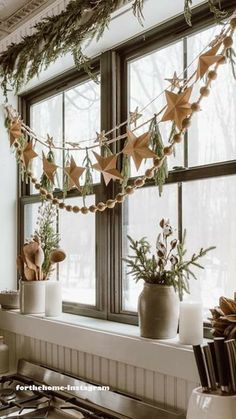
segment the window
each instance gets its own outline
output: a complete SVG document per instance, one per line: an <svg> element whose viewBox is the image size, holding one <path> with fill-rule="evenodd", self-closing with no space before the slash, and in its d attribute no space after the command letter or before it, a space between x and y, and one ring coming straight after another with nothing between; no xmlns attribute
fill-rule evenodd
<svg viewBox="0 0 236 419"><path fill-rule="evenodd" d="M205 308L216 305L220 295L233 296L236 265L234 254L236 243L236 224L233 213L236 202L236 143L234 139L235 127L236 99L232 92L236 85L229 66L225 66L219 73L209 98L201 104L203 111L196 114L182 144L177 144L175 155L168 159L169 175L161 197L152 180L115 209L85 216L59 211L56 222L61 238L61 247L67 251L67 258L55 273L62 283L63 290L64 310L68 312L137 324L137 302L142 283L136 284L132 277L127 275L127 267L122 260L129 252L128 236L138 239L146 235L154 247L159 225L159 220L163 217L169 218L176 229L176 236L182 237L183 229L187 228L187 246L190 253L202 247L216 244L217 248L204 259L205 270L195 272L200 280L191 282L191 291L194 298L202 298ZM101 55L99 64L95 63L95 70L100 73L101 84L97 84L82 73L72 72L22 97L28 120L34 130L44 138L49 133L63 150L56 151L56 159L60 166L66 165L66 141L89 145L95 140L84 142L103 130L109 130L115 125L126 119L129 111L134 111L138 105L142 115L140 123L159 111L165 102L164 95L160 96L147 108L147 103L169 86L168 78L172 77L175 70L179 74L187 67L191 72L192 61L218 30L215 26L203 30L196 35L193 28L186 28L189 35L183 38L180 32L176 36L176 27L179 17L167 29L160 27L141 45L133 40L113 51L107 51ZM33 189L23 184L20 199L21 242L33 233L40 199ZM93 171L94 190L86 199L87 206L112 198L120 188L118 183L111 184L106 188L100 174ZM82 198L76 189L68 192L65 203L82 206ZM167 144L171 123L159 124L163 140ZM55 188L55 195L62 198L63 173L61 170ZM83 163L85 152L80 150L72 154L78 165ZM34 163L33 170L38 178L42 168ZM132 163L131 174L134 179L138 175ZM149 166L148 162L142 164L142 170ZM118 144L115 152L123 145ZM148 128L142 127L140 133Z"/></svg>

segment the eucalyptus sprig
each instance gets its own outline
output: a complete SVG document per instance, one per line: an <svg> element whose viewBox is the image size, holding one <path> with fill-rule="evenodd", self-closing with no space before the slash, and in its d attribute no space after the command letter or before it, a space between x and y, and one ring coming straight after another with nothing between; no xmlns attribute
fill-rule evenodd
<svg viewBox="0 0 236 419"><path fill-rule="evenodd" d="M189 281L192 276L196 280L197 278L191 267L196 267L203 270L205 268L198 262L200 258L204 257L207 253L215 248L214 245L205 249L201 248L198 253L194 253L190 259L185 259L187 251L185 247L186 233L184 229L183 240L172 239L173 229L170 225L169 220L161 219L160 224L162 231L158 236L156 243L156 255L151 254L151 247L145 236L139 240L135 240L128 236L130 247L132 254L123 259L126 263L128 268L130 268L129 274L133 276L136 282L143 280L148 283L162 285L173 286L181 301L182 300L184 292L189 293Z"/></svg>

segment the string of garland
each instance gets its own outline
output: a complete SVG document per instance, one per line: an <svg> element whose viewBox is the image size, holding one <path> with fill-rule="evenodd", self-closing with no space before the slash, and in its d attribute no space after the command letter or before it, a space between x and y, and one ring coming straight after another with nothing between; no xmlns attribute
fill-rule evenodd
<svg viewBox="0 0 236 419"><path fill-rule="evenodd" d="M219 6L218 8L214 1L215 0L210 0L206 1L208 2L210 12L213 13L215 19L217 23L221 23L221 21L227 17L227 12L223 10L220 9L220 1L217 1L217 2ZM192 26L192 9L193 1L191 0L185 0L184 7L184 13L185 19L188 25L191 26Z"/></svg>
<svg viewBox="0 0 236 419"><path fill-rule="evenodd" d="M73 57L75 65L78 69L83 68L86 73L92 78L96 80L96 75L94 75L90 63L89 58L83 53L82 46L85 40L100 39L105 29L108 25L112 14L116 9L124 4L126 0L72 0L67 6L65 10L58 15L45 17L33 27L34 31L32 35L26 36L18 43L11 43L6 50L0 54L0 70L1 86L7 101L7 90L8 83L18 92L20 88L23 84L39 74L42 69L47 67L59 57L70 52ZM144 0L133 0L132 5L133 13L141 23L143 19L143 11ZM225 18L226 14L215 5L213 0L208 0L209 8L218 21ZM185 0L184 12L187 23L191 26L191 12L192 0Z"/></svg>

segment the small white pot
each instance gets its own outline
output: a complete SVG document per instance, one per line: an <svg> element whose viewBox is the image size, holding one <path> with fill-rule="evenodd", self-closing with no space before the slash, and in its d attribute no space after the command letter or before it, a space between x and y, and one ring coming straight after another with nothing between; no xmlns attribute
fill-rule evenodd
<svg viewBox="0 0 236 419"><path fill-rule="evenodd" d="M202 392L200 388L196 388L192 392L188 407L187 415L187 419L235 419L236 405L236 395L230 396L230 395L208 394Z"/></svg>
<svg viewBox="0 0 236 419"><path fill-rule="evenodd" d="M20 286L20 310L22 314L41 314L45 313L45 281L21 281Z"/></svg>

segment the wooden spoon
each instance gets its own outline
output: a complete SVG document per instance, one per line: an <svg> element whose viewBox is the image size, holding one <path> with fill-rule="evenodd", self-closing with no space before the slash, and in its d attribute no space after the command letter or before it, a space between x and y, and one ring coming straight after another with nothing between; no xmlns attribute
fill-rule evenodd
<svg viewBox="0 0 236 419"><path fill-rule="evenodd" d="M40 280L44 279L42 277L42 265L44 261L45 258L43 249L42 248L40 242L37 250L35 254L35 264L38 269L38 279Z"/></svg>
<svg viewBox="0 0 236 419"><path fill-rule="evenodd" d="M64 250L60 249L57 249L53 250L50 254L50 260L51 264L54 264L59 263L65 260L66 256L66 252L65 254Z"/></svg>
<svg viewBox="0 0 236 419"><path fill-rule="evenodd" d="M35 271L31 269L27 266L25 266L24 270L24 274L27 281L34 281L35 279Z"/></svg>
<svg viewBox="0 0 236 419"><path fill-rule="evenodd" d="M35 261L35 255L38 249L39 245L37 242L33 241L23 246L23 251L27 266L31 269L35 271L35 276L37 280L38 275L37 266L36 268Z"/></svg>

